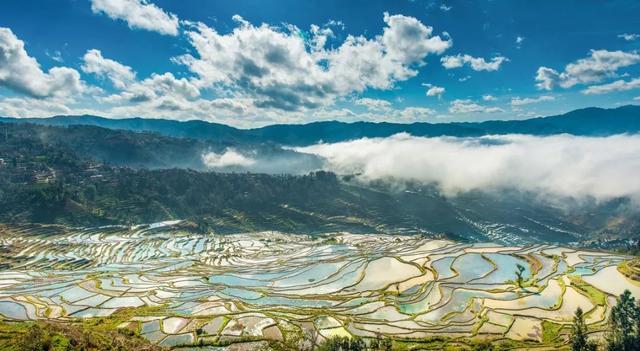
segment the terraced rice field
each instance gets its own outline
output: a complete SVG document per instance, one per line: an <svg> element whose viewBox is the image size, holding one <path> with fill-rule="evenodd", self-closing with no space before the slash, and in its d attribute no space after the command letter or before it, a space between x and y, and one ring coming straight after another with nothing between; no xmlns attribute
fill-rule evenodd
<svg viewBox="0 0 640 351"><path fill-rule="evenodd" d="M502 339L543 341L545 325L566 326L578 306L587 312L588 323L596 330L604 326L616 295L627 289L640 298L640 285L621 274L616 267L628 257L546 245L507 247L491 244L463 244L414 236L353 235L341 233L318 237L272 233L257 233L221 236L191 233L166 222L149 226L82 229L30 226L0 229L0 313L5 320L69 319L107 316L124 307L156 306L155 312L135 316L125 325L153 342L167 346L254 340L282 340L292 333L314 336L316 342L334 335L373 337L384 335L408 340L442 336L454 338L484 337ZM524 266L524 288L513 283L517 263Z"/></svg>

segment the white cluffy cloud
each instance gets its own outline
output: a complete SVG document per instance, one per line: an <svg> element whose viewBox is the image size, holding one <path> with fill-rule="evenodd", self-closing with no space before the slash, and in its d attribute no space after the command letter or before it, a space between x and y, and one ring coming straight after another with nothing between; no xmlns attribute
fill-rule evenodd
<svg viewBox="0 0 640 351"><path fill-rule="evenodd" d="M157 32L161 34L175 36L178 34L179 20L177 16L162 9L146 0L91 0L91 8L94 13L103 13L115 20L119 19L125 21L130 28L141 29Z"/></svg>
<svg viewBox="0 0 640 351"><path fill-rule="evenodd" d="M619 38L621 38L627 41L633 41L639 38L640 38L640 36L639 34L631 33L624 33L617 36Z"/></svg>
<svg viewBox="0 0 640 351"><path fill-rule="evenodd" d="M478 138L459 138L449 137L427 138L399 134L386 138L366 138L353 141L296 148L297 151L318 155L326 159L326 168L340 174L358 174L363 181L380 180L421 182L425 184L436 184L445 194L452 195L473 190L488 191L506 189L516 189L577 198L589 196L602 200L625 196L640 200L640 177L636 176L640 165L640 135L619 135L607 137L581 137L566 135L542 137L519 135L489 136Z"/></svg>
<svg viewBox="0 0 640 351"><path fill-rule="evenodd" d="M291 111L309 109L332 104L336 99L354 93L360 93L367 89L392 89L397 81L404 81L418 74L417 67L423 65L427 54L441 54L453 44L446 34L444 38L433 34L433 29L413 17L384 13L385 26L381 35L371 38L350 35L339 45L330 48L326 47L327 39L333 36L331 28L312 27L310 33L306 34L296 27L290 25L280 28L264 24L256 27L239 16L233 16L238 25L231 33L222 34L202 23L194 24L187 34L190 41L195 50L195 55L186 54L174 60L185 65L198 77L202 87L223 87L233 90L237 96L253 99L257 107Z"/></svg>
<svg viewBox="0 0 640 351"><path fill-rule="evenodd" d="M623 80L619 80L606 84L589 86L588 88L583 90L582 93L589 95L592 94L603 94L622 91L626 91L640 88L640 78L636 78L627 81Z"/></svg>
<svg viewBox="0 0 640 351"><path fill-rule="evenodd" d="M356 105L364 106L371 110L386 110L390 108L391 108L392 103L388 101L383 99L361 98L354 101Z"/></svg>
<svg viewBox="0 0 640 351"><path fill-rule="evenodd" d="M435 110L429 108L419 107L407 107L400 110L394 111L397 113L394 117L398 118L399 121L404 122L410 122L423 121L428 118L436 114ZM385 120L388 121L389 119Z"/></svg>
<svg viewBox="0 0 640 351"><path fill-rule="evenodd" d="M473 57L469 55L461 55L459 54L455 56L446 56L441 58L441 62L443 66L447 69L459 68L467 64L475 71L497 71L504 62L508 61L507 57L499 56L494 57L489 61L487 61L483 58L479 58Z"/></svg>
<svg viewBox="0 0 640 351"><path fill-rule="evenodd" d="M84 91L86 87L80 78L79 72L74 69L66 67L54 67L44 73L36 59L28 55L23 41L18 38L9 28L0 28L0 86L4 86L16 92L36 98L61 97L67 97Z"/></svg>
<svg viewBox="0 0 640 351"><path fill-rule="evenodd" d="M141 81L132 82L131 84L126 86L123 92L111 95L103 100L113 103L152 103L161 101L176 100L192 100L197 98L200 94L200 92L193 82L186 78L176 78L172 73L168 72L163 74L153 74L149 77Z"/></svg>
<svg viewBox="0 0 640 351"><path fill-rule="evenodd" d="M598 50L591 50L590 54L587 58L583 58L567 65L562 73L550 68L542 66L538 68L536 78L537 83L536 85L539 89L550 90L557 86L564 88L569 88L578 84L587 84L600 82L608 78L616 77L618 69L640 63L640 54L633 52Z"/></svg>
<svg viewBox="0 0 640 351"><path fill-rule="evenodd" d="M58 115L69 115L72 111L66 105L53 99L31 98L9 97L0 99L0 116L27 117L38 117Z"/></svg>
<svg viewBox="0 0 640 351"><path fill-rule="evenodd" d="M428 96L434 96L441 97L443 93L444 95L445 89L444 87L437 86L430 84L426 84L427 89L426 94Z"/></svg>
<svg viewBox="0 0 640 351"><path fill-rule="evenodd" d="M525 98L515 97L511 99L511 105L514 106L520 106L532 104L547 101L552 101L556 99L552 96L547 95L543 95L536 98Z"/></svg>
<svg viewBox="0 0 640 351"><path fill-rule="evenodd" d="M192 46L189 54L173 58L173 62L186 65L191 74L182 77L169 72L157 72L141 78L133 68L110 57L98 49L88 50L82 57L81 72L65 66L43 70L35 59L28 55L22 42L8 29L0 29L0 85L18 93L15 98L0 97L0 113L10 116L39 117L61 114L94 114L109 117L137 116L142 117L160 117L179 120L199 119L245 127L252 127L276 123L296 123L312 120L338 119L347 121L366 120L422 121L435 115L432 109L412 106L395 109L390 101L361 98L357 96L370 89L384 90L395 88L397 83L414 77L429 55L440 55L453 44L447 33L436 35L431 27L410 16L383 14L381 34L371 37L348 35L340 43L333 30L345 30L342 22L330 21L323 26L311 25L307 33L287 23L276 27L268 24L253 25L238 16L233 16L238 26L229 33L221 33L200 23L181 22L173 15L144 0L92 0L93 11L127 21L131 27L160 31L165 34L178 34L174 23L186 26L186 38ZM354 112L348 108L335 106L348 101L365 106L367 110ZM100 78L94 87L80 79L80 73ZM156 16L159 21L143 22Z"/></svg>
<svg viewBox="0 0 640 351"><path fill-rule="evenodd" d="M100 50L93 49L86 52L83 58L84 63L81 67L82 71L86 73L91 73L101 78L110 80L114 87L119 89L123 89L134 81L136 74L131 67L123 65L116 61L104 58Z"/></svg>
<svg viewBox="0 0 640 351"><path fill-rule="evenodd" d="M454 114L471 113L490 113L503 112L502 108L481 105L469 99L457 99L452 101L449 108L449 112Z"/></svg>
<svg viewBox="0 0 640 351"><path fill-rule="evenodd" d="M254 159L246 156L240 153L232 148L228 148L222 153L209 152L202 155L202 161L207 167L214 168L237 167L247 167L252 165L257 161Z"/></svg>
<svg viewBox="0 0 640 351"><path fill-rule="evenodd" d="M116 91L110 95L95 97L98 101L113 105L112 113L128 115L138 115L151 113L164 116L171 112L181 111L187 114L199 109L205 113L210 113L211 109L204 105L213 105L213 101L197 100L200 96L200 91L197 85L193 80L185 78L176 78L170 71L163 74L152 73L149 77L142 80L136 80L136 73L132 68L114 60L103 57L99 50L93 49L84 54L82 69L85 73L90 73L111 82Z"/></svg>

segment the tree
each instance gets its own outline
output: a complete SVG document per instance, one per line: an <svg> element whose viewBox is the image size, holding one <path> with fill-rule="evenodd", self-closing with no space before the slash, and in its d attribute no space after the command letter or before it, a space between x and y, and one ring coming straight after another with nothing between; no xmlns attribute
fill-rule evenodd
<svg viewBox="0 0 640 351"><path fill-rule="evenodd" d="M484 340L476 343L472 345L472 350L475 351L494 351L495 349L491 341Z"/></svg>
<svg viewBox="0 0 640 351"><path fill-rule="evenodd" d="M640 318L640 306L636 304L635 298L631 294L629 290L625 290L619 299L617 305L612 308L611 315L609 332L607 336L607 351L631 351L640 350L640 327L638 324L638 318Z"/></svg>
<svg viewBox="0 0 640 351"><path fill-rule="evenodd" d="M304 335L305 333L305 340L309 340L311 347L311 351L315 351L318 340L319 334L315 328L310 328L305 330Z"/></svg>
<svg viewBox="0 0 640 351"><path fill-rule="evenodd" d="M516 275L516 283L518 287L523 288L524 281L523 274L525 270L525 268L523 265L519 264L517 264L516 267L517 269L515 273Z"/></svg>
<svg viewBox="0 0 640 351"><path fill-rule="evenodd" d="M392 340L379 334L376 334L376 338L370 341L369 345L368 350L375 351L391 351L392 349Z"/></svg>
<svg viewBox="0 0 640 351"><path fill-rule="evenodd" d="M384 351L391 351L393 346L393 343L391 339L387 338L384 338L380 341L379 346L379 350Z"/></svg>
<svg viewBox="0 0 640 351"><path fill-rule="evenodd" d="M26 331L18 341L17 345L19 350L30 351L46 351L50 349L51 345L50 335L37 324L31 324Z"/></svg>
<svg viewBox="0 0 640 351"><path fill-rule="evenodd" d="M322 351L363 351L367 349L367 345L361 338L355 337L347 337L335 336L328 339L320 345L319 350Z"/></svg>
<svg viewBox="0 0 640 351"><path fill-rule="evenodd" d="M588 331L586 323L585 323L583 310L579 306L575 313L572 327L572 331L570 336L571 346L572 351L595 351L597 347L595 343L589 341L587 336Z"/></svg>

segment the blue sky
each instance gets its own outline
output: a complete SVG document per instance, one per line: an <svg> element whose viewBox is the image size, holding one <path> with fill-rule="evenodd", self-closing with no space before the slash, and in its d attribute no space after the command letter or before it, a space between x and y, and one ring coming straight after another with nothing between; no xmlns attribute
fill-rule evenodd
<svg viewBox="0 0 640 351"><path fill-rule="evenodd" d="M636 1L443 1L437 0L353 1L267 1L245 0L224 1L100 0L7 0L0 3L0 116L41 117L62 114L92 114L118 118L136 116L185 120L200 119L246 127L277 123L300 123L327 119L405 122L481 121L491 119L519 119L560 113L587 106L611 107L640 102L640 3Z"/></svg>

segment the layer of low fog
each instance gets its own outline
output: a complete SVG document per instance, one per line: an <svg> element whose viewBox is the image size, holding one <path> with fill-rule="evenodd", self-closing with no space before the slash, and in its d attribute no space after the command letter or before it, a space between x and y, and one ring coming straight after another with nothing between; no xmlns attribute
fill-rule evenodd
<svg viewBox="0 0 640 351"><path fill-rule="evenodd" d="M201 158L204 165L210 170L222 172L247 172L277 174L306 174L312 171L318 170L323 167L323 161L319 156L273 147L264 147L245 150L230 147L219 151L209 151L202 154Z"/></svg>
<svg viewBox="0 0 640 351"><path fill-rule="evenodd" d="M414 137L407 134L399 134L386 138L368 138L331 144L321 144L291 149L296 151L322 157L325 161L324 168L340 174L357 174L361 181L384 180L403 182L409 181L437 186L445 195L454 195L469 191L515 190L575 198L587 197L602 200L628 196L640 204L640 135L619 135L607 137L579 137L568 135L558 135L543 137L520 135L509 135L472 138L439 137L435 138Z"/></svg>

